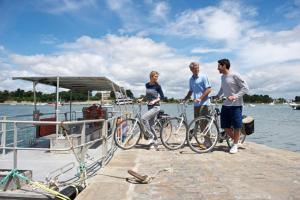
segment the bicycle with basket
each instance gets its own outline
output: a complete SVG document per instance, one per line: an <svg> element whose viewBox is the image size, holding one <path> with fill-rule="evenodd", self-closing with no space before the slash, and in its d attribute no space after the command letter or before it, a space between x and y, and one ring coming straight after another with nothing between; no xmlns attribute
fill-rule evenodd
<svg viewBox="0 0 300 200"><path fill-rule="evenodd" d="M226 134L224 130L221 130L220 121L219 117L220 113L219 104L215 103L211 103L210 109L210 113L205 116L201 116L192 120L189 126L187 133L187 138L190 138L187 142L189 146L194 152L199 153L203 153L207 152L212 151L218 142L222 143L225 139L230 148L233 144L233 140ZM251 135L254 131L254 119L249 116L243 116L243 125L240 136L239 143L244 143L246 136Z"/></svg>

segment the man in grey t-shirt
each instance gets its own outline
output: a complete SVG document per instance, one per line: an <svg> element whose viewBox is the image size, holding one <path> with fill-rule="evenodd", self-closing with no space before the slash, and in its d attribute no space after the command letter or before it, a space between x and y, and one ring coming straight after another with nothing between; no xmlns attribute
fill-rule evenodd
<svg viewBox="0 0 300 200"><path fill-rule="evenodd" d="M247 93L249 89L247 83L238 75L230 71L230 61L227 59L222 59L218 61L218 71L222 74L221 81L221 87L217 95L218 97L222 96L227 97L223 104L221 112L221 126L225 131L234 141L234 145L230 148L230 153L237 153L238 149L238 143L241 132L242 124L242 115L243 95Z"/></svg>

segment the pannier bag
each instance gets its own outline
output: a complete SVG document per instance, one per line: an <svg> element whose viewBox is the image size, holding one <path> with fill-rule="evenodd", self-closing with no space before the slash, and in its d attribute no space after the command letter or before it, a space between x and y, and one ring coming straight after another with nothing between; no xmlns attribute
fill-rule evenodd
<svg viewBox="0 0 300 200"><path fill-rule="evenodd" d="M250 134L254 133L254 118L250 116L245 116L242 121L243 123L242 133L246 135L252 135Z"/></svg>

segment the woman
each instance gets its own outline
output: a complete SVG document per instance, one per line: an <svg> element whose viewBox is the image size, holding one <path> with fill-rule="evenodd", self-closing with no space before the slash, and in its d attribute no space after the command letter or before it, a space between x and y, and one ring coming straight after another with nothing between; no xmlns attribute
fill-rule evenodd
<svg viewBox="0 0 300 200"><path fill-rule="evenodd" d="M154 127L154 122L156 117L160 110L160 102L159 104L160 99L164 99L164 95L162 91L161 86L157 83L159 73L153 70L150 74L150 80L149 82L145 84L146 88L146 94L145 99L147 100L148 110L142 117L142 121L145 128L145 133L149 140L148 144L151 145L153 144L157 146L157 142L155 136L154 137L155 132Z"/></svg>

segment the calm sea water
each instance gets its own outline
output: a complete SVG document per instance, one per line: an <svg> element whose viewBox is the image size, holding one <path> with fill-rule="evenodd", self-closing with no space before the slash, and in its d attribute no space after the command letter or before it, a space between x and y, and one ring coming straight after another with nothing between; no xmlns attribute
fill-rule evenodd
<svg viewBox="0 0 300 200"><path fill-rule="evenodd" d="M252 116L255 120L255 133L249 136L248 136L246 140L251 141L258 143L267 145L271 147L279 148L297 152L300 152L300 110L294 110L287 105L276 105L260 104L256 104L255 107L249 107L245 106L243 110L243 114ZM25 105L5 105L1 104L0 107L0 116L9 116L23 114L32 114L33 106ZM164 104L160 107L167 113L171 115L178 115L178 110L176 104ZM38 106L38 109L42 112L54 112L54 106ZM193 106L190 104L187 108L187 113L190 121L193 117ZM73 106L73 110L81 111L83 106L77 105ZM62 111L69 111L69 106L63 106L59 108Z"/></svg>

